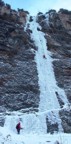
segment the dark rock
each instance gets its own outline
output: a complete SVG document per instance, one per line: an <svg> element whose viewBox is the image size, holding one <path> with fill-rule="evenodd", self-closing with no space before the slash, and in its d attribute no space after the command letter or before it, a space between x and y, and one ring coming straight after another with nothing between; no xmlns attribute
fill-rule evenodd
<svg viewBox="0 0 71 144"><path fill-rule="evenodd" d="M64 14L71 15L71 11L69 11L65 9L60 9L59 12L60 13Z"/></svg>
<svg viewBox="0 0 71 144"><path fill-rule="evenodd" d="M0 1L0 6L4 6L5 5L3 1L1 0Z"/></svg>
<svg viewBox="0 0 71 144"><path fill-rule="evenodd" d="M68 110L64 109L59 112L62 122L62 125L65 133L71 133L71 111L68 107Z"/></svg>
<svg viewBox="0 0 71 144"><path fill-rule="evenodd" d="M34 21L33 20L33 17L31 15L29 21L30 22Z"/></svg>
<svg viewBox="0 0 71 144"><path fill-rule="evenodd" d="M0 106L5 108L6 109L11 111L24 109L28 108L29 110L30 108L35 110L38 109L39 101L39 91L38 80L36 64L34 59L35 55L35 52L31 52L33 51L30 49L36 50L36 48L33 41L31 40L30 33L33 32L29 29L25 32L20 22L20 18L24 18L25 20L26 16L26 12L23 10L22 9L18 11L20 17L19 16L17 20L17 12L13 10L10 10L10 14L7 14L7 10L11 8L7 5L6 6L7 8L5 12L6 12L6 15L2 14L0 18Z"/></svg>
<svg viewBox="0 0 71 144"><path fill-rule="evenodd" d="M53 144L60 144L58 140Z"/></svg>
<svg viewBox="0 0 71 144"><path fill-rule="evenodd" d="M41 29L39 28L36 29L39 31L41 31Z"/></svg>
<svg viewBox="0 0 71 144"><path fill-rule="evenodd" d="M3 127L5 122L5 120L4 116L0 116L0 126Z"/></svg>
<svg viewBox="0 0 71 144"><path fill-rule="evenodd" d="M11 9L11 6L8 4L6 4L6 7L9 9Z"/></svg>
<svg viewBox="0 0 71 144"><path fill-rule="evenodd" d="M49 133L53 134L54 132L58 132L58 123L56 123L52 124L51 121L48 120L48 116L46 119L47 127L47 133Z"/></svg>
<svg viewBox="0 0 71 144"><path fill-rule="evenodd" d="M36 15L44 15L42 14L44 13L40 12Z"/></svg>
<svg viewBox="0 0 71 144"><path fill-rule="evenodd" d="M61 107L62 108L64 104L63 100L61 99L57 91L56 94L56 95L58 99L59 103Z"/></svg>

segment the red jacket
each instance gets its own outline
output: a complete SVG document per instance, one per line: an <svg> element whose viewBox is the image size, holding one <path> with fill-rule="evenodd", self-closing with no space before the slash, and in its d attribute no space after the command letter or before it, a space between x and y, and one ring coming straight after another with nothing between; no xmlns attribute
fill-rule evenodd
<svg viewBox="0 0 71 144"><path fill-rule="evenodd" d="M16 125L16 129L21 129L21 125L20 122Z"/></svg>

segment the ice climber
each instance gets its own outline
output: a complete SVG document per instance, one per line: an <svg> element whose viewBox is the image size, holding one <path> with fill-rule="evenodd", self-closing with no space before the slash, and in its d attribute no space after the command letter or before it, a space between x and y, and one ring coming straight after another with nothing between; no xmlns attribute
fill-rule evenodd
<svg viewBox="0 0 71 144"><path fill-rule="evenodd" d="M23 129L21 126L20 122L16 125L17 133L20 134L20 130Z"/></svg>

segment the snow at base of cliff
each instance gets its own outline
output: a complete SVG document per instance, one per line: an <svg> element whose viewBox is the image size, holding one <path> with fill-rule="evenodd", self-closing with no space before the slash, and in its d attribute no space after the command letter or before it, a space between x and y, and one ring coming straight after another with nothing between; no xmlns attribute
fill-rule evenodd
<svg viewBox="0 0 71 144"><path fill-rule="evenodd" d="M19 136L16 132L12 131L10 131L10 130L6 128L8 127L0 127L0 144L70 144L71 142L71 134L61 134L63 133L56 134L50 135L52 134L37 134L33 133L35 134L32 133L28 134L24 132L22 135L22 130Z"/></svg>

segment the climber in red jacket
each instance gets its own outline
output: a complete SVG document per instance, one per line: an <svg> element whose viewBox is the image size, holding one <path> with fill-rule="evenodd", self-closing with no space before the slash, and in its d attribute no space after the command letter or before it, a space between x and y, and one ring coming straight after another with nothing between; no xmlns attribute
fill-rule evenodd
<svg viewBox="0 0 71 144"><path fill-rule="evenodd" d="M21 128L21 126L20 121L16 126L16 127L18 134L20 134L20 130L24 128Z"/></svg>

